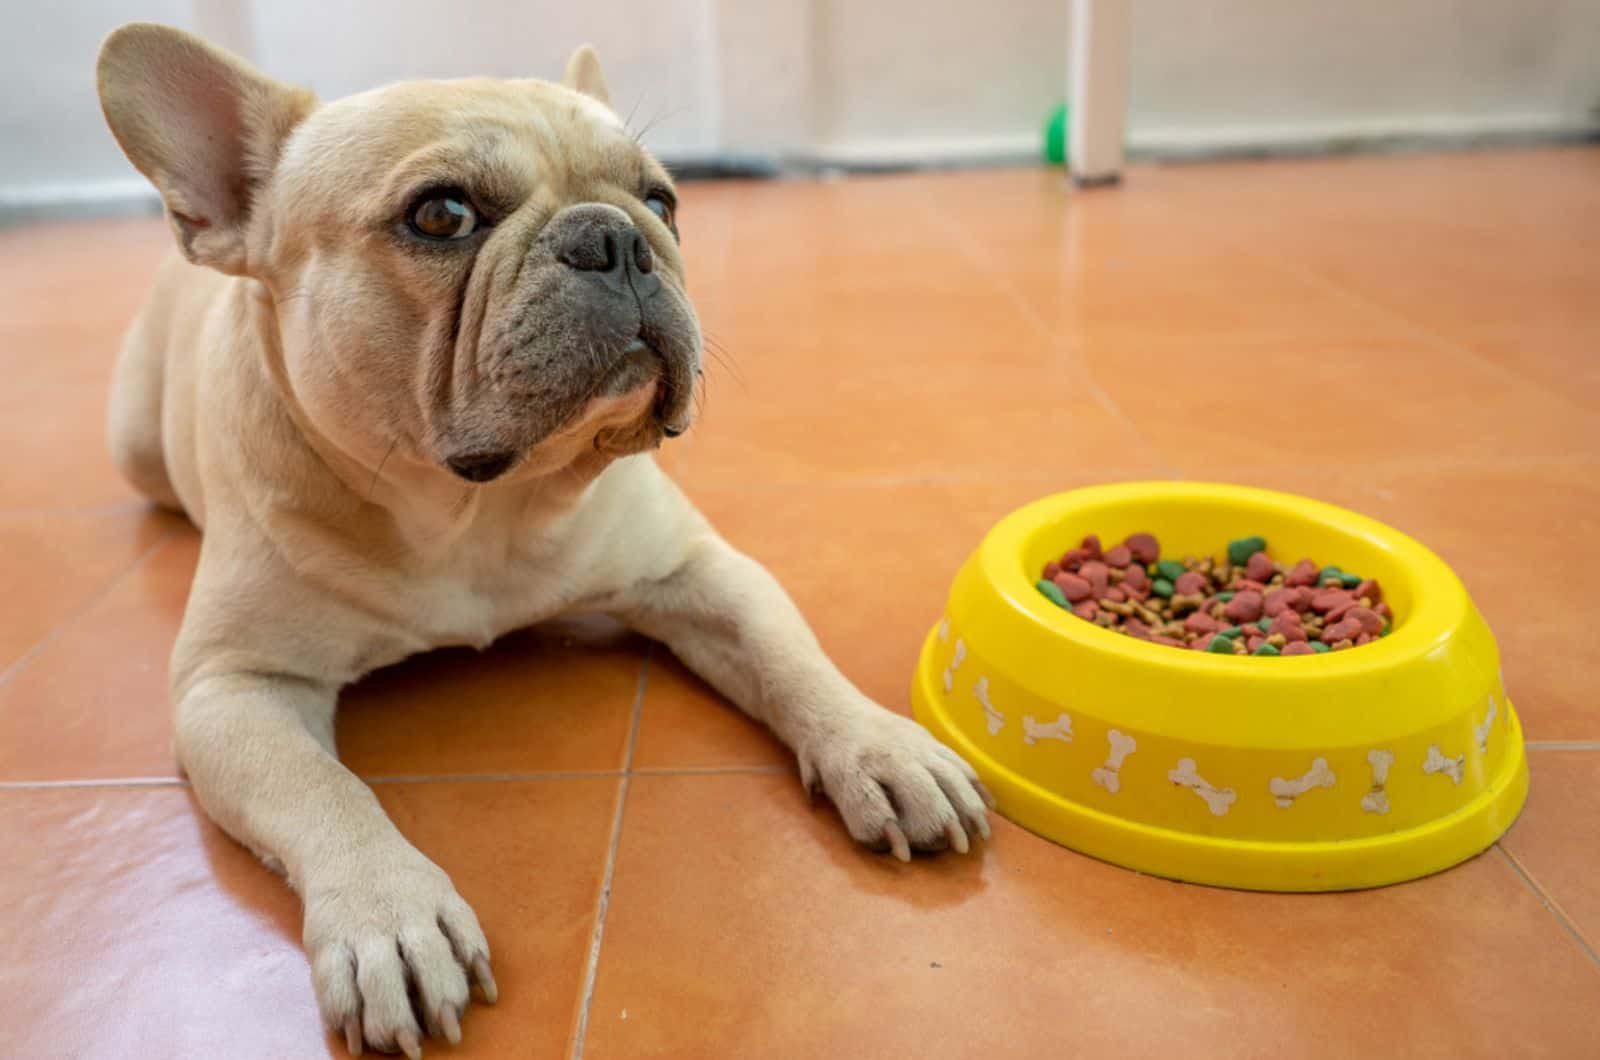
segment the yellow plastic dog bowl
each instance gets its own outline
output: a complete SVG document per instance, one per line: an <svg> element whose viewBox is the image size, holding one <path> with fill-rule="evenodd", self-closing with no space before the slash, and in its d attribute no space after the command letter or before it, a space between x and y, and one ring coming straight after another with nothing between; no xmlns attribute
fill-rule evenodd
<svg viewBox="0 0 1600 1060"><path fill-rule="evenodd" d="M1183 483L1138 483L1075 490L1030 504L997 524L957 575L943 619L927 639L912 687L915 716L971 762L994 792L1001 812L1025 828L1084 853L1143 872L1201 883L1256 890L1319 891L1377 886L1427 875L1479 854L1507 829L1524 803L1528 782L1520 724L1504 691L1494 638L1457 577L1435 554L1403 534L1359 514L1301 497L1242 487ZM1279 559L1309 557L1378 579L1395 613L1393 632L1377 642L1346 651L1305 656L1237 657L1156 646L1099 628L1056 607L1034 588L1043 565L1094 532L1109 544L1146 529L1160 538L1164 555L1217 554L1228 539L1261 534Z"/></svg>

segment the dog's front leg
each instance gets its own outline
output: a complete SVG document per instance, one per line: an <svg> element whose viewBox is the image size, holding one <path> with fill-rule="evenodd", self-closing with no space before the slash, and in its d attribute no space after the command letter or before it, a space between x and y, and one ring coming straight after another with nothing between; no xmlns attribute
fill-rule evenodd
<svg viewBox="0 0 1600 1060"><path fill-rule="evenodd" d="M819 785L837 807L854 839L908 861L911 850L968 849L970 832L988 836L985 802L993 803L970 766L913 720L890 712L868 699L829 660L791 599L764 568L707 529L694 534L671 575L635 585L617 610L637 629L667 644L676 655L751 716L767 724L797 755L803 783L812 791Z"/></svg>
<svg viewBox="0 0 1600 1060"><path fill-rule="evenodd" d="M459 1040L459 1018L469 998L468 971L476 975L488 1001L495 997L487 944L475 915L443 872L400 835L369 788L335 759L331 745L336 690L292 675L252 673L215 673L192 682L179 701L174 724L179 755L200 802L219 825L285 875L304 902L304 939L323 1016L356 1054L364 1044L417 1057L423 1031ZM408 990L414 988L425 1027L419 1027Z"/></svg>

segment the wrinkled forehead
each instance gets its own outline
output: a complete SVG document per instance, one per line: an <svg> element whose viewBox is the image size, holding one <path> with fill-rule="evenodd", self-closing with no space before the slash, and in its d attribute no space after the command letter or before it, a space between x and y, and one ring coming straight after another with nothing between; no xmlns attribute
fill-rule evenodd
<svg viewBox="0 0 1600 1060"><path fill-rule="evenodd" d="M281 161L279 188L298 197L335 198L323 204L341 210L393 211L423 189L459 185L491 205L511 210L537 188L562 201L587 201L607 185L634 194L645 184L667 182L667 176L607 106L562 86L541 80L480 80L405 82L342 99L319 108L293 136Z"/></svg>

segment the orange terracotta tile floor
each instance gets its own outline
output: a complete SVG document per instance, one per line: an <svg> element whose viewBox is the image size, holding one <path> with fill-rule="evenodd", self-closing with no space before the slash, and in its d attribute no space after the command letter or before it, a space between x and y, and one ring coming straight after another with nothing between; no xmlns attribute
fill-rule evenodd
<svg viewBox="0 0 1600 1060"><path fill-rule="evenodd" d="M1600 1056L1600 642L1592 617L1600 578L1600 150L1584 149L1133 168L1122 188L1075 194L1048 171L994 171L798 183L689 185L682 214L693 289L719 353L703 422L662 459L728 536L776 570L843 668L874 696L904 712L913 659L955 568L992 520L1029 498L1075 485L1135 477L1204 476L1296 490L1360 509L1421 537L1456 567L1501 637L1507 678L1529 736L1533 791L1523 818L1498 848L1441 876L1369 893L1300 897L1249 895L1146 879L1052 846L1003 822L978 854L900 864L853 848L828 808L808 806L785 752L659 650L578 629L515 636L488 652L428 656L371 679L347 695L339 743L407 835L444 867L480 914L495 950L502 1001L467 1013L461 1048L428 1042L429 1055L635 1057ZM194 531L148 509L119 481L102 450L103 396L116 343L169 239L157 220L24 227L0 233L0 785L0 992L9 1006L2 1053L18 1057L340 1056L316 1015L293 895L202 816L171 759L163 671L197 553ZM1327 411L1311 416L1274 398L1286 389Z"/></svg>

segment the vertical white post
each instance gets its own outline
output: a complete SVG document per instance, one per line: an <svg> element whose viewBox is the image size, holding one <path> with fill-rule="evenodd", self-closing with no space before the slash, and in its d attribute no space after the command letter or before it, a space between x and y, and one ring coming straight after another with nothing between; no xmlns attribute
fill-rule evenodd
<svg viewBox="0 0 1600 1060"><path fill-rule="evenodd" d="M258 62L253 26L251 0L194 0L194 30L198 35L248 61Z"/></svg>
<svg viewBox="0 0 1600 1060"><path fill-rule="evenodd" d="M1131 33L1130 0L1073 0L1071 51L1069 65L1069 98L1071 109L1069 137L1069 164L1074 181L1083 186L1118 182L1123 164L1123 143Z"/></svg>

